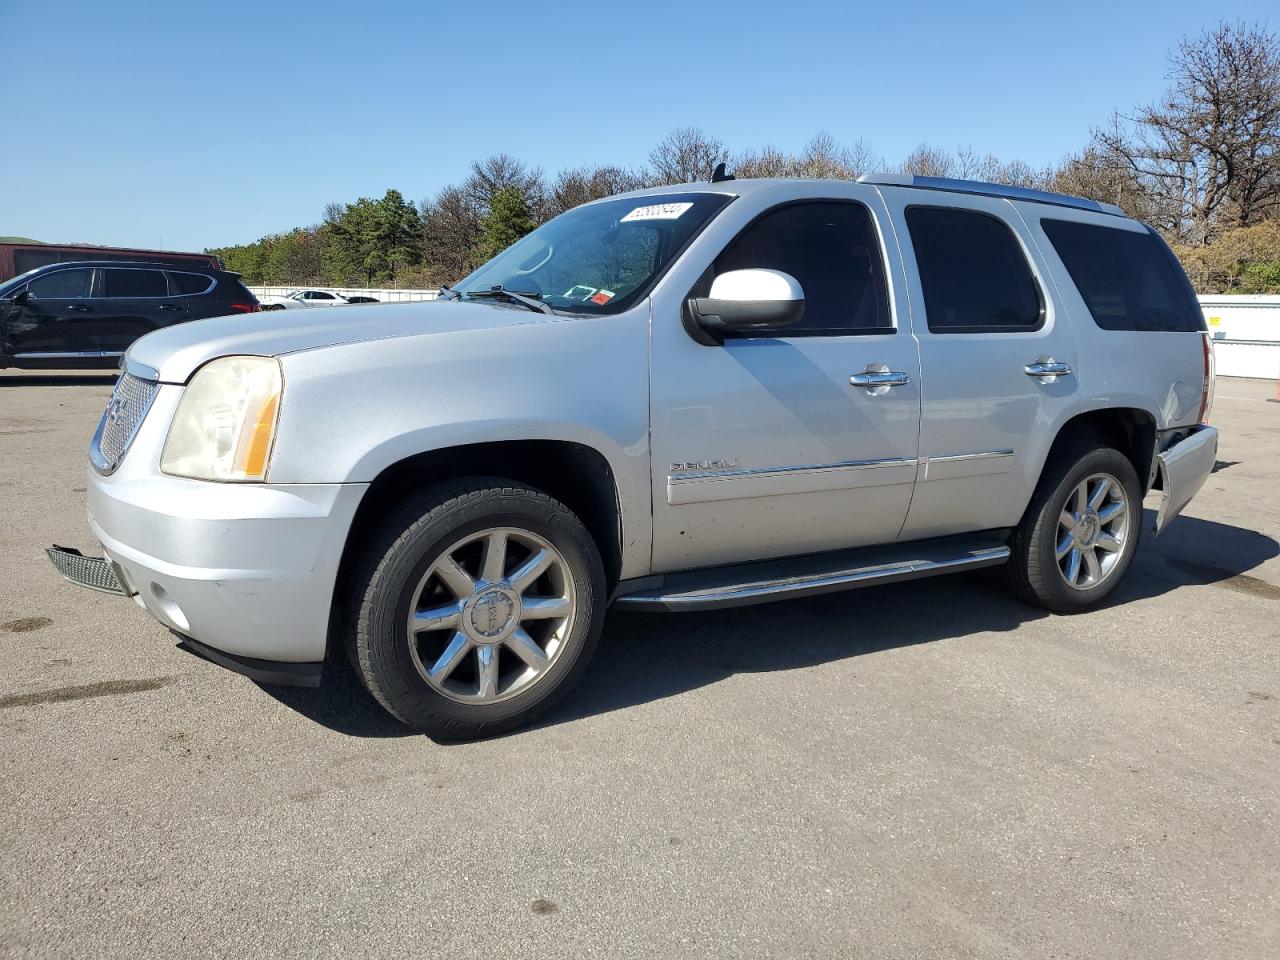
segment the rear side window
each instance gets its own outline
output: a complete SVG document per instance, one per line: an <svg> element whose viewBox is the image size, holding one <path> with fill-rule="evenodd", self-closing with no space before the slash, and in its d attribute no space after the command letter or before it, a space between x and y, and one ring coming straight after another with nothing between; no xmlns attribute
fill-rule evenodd
<svg viewBox="0 0 1280 960"><path fill-rule="evenodd" d="M211 288L213 281L209 276L201 274L185 273L171 273L170 278L179 294L186 295L192 295L203 294Z"/></svg>
<svg viewBox="0 0 1280 960"><path fill-rule="evenodd" d="M1206 330L1202 312L1187 279L1163 241L1149 230L1140 232L1070 221L1041 219L1041 225L1066 268L1096 324L1102 329L1156 332L1190 332Z"/></svg>
<svg viewBox="0 0 1280 960"><path fill-rule="evenodd" d="M732 270L764 267L789 273L799 282L806 298L803 320L782 332L782 336L893 332L883 261L869 211L857 202L806 202L791 204L766 213L740 233L714 262L716 275Z"/></svg>
<svg viewBox="0 0 1280 960"><path fill-rule="evenodd" d="M37 299L68 299L85 298L89 296L92 271L87 269L70 269L57 271L32 280L27 286L30 296Z"/></svg>
<svg viewBox="0 0 1280 960"><path fill-rule="evenodd" d="M102 295L107 298L151 298L168 296L168 291L165 276L161 271L134 269L116 269L108 268L103 270Z"/></svg>
<svg viewBox="0 0 1280 960"><path fill-rule="evenodd" d="M907 223L918 266L929 330L940 333L1008 332L1039 329L1043 319L1043 306L1038 285L1022 250L1010 228L996 217L973 211L939 207L913 206L906 210Z"/></svg>

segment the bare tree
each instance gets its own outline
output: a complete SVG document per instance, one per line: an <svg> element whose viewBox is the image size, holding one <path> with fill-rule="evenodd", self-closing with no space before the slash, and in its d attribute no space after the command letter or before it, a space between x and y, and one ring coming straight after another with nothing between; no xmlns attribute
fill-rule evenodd
<svg viewBox="0 0 1280 960"><path fill-rule="evenodd" d="M911 152L903 163L901 169L903 173L920 176L945 177L952 177L956 175L956 164L954 159L946 150L922 143Z"/></svg>
<svg viewBox="0 0 1280 960"><path fill-rule="evenodd" d="M676 184L709 180L716 165L729 159L727 150L720 141L705 135L700 129L693 127L683 127L672 132L654 148L649 157L651 181L655 184Z"/></svg>
<svg viewBox="0 0 1280 960"><path fill-rule="evenodd" d="M826 131L820 131L805 146L800 155L789 154L771 145L759 151L747 150L737 155L732 162L732 172L739 177L800 177L849 180L883 166L883 162L865 140L859 139L850 147L843 146Z"/></svg>
<svg viewBox="0 0 1280 960"><path fill-rule="evenodd" d="M430 201L424 201L421 206L423 260L432 270L431 282L448 284L458 281L475 267L475 252L481 235L480 218L466 191L455 185L443 189Z"/></svg>
<svg viewBox="0 0 1280 960"><path fill-rule="evenodd" d="M806 144L797 164L796 175L824 179L853 179L872 170L878 163L874 152L865 140L859 139L851 149L840 144L826 131L820 131Z"/></svg>
<svg viewBox="0 0 1280 960"><path fill-rule="evenodd" d="M561 171L551 187L548 199L548 216L556 216L583 203L643 187L646 181L642 174L614 166L602 166L593 168L585 167Z"/></svg>
<svg viewBox="0 0 1280 960"><path fill-rule="evenodd" d="M1168 233L1193 245L1209 243L1221 228L1248 225L1280 205L1280 46L1275 35L1257 26L1222 23L1195 39L1182 41L1171 58L1171 87L1159 102L1139 109L1133 117L1116 116L1110 127L1094 132L1097 147L1126 165L1165 219L1157 225Z"/></svg>
<svg viewBox="0 0 1280 960"><path fill-rule="evenodd" d="M493 196L504 187L513 187L521 193L537 220L546 219L542 215L546 200L546 188L541 169L528 167L522 161L502 152L481 161L474 161L471 166L471 173L463 183L462 188L468 201L474 208L479 217L488 212Z"/></svg>
<svg viewBox="0 0 1280 960"><path fill-rule="evenodd" d="M795 175L796 158L770 144L758 151L748 150L738 154L731 161L731 172L738 178L769 178L786 177Z"/></svg>

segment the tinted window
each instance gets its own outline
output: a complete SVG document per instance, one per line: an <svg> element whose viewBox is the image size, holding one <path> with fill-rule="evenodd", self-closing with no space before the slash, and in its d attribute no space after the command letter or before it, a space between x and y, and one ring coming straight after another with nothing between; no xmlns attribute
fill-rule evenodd
<svg viewBox="0 0 1280 960"><path fill-rule="evenodd" d="M1043 219L1041 225L1059 255L1098 327L1110 330L1152 331L1198 331L1206 329L1202 312L1183 271L1161 239L1149 231L1138 232L1076 222Z"/></svg>
<svg viewBox="0 0 1280 960"><path fill-rule="evenodd" d="M103 270L104 278L102 295L108 298L140 298L163 297L168 295L167 286L164 274L158 271L127 269L108 269Z"/></svg>
<svg viewBox="0 0 1280 960"><path fill-rule="evenodd" d="M939 332L974 332L1036 329L1043 319L1040 293L1023 252L1010 228L997 218L977 212L945 208L916 206L906 210L906 219L919 270L929 330Z"/></svg>
<svg viewBox="0 0 1280 960"><path fill-rule="evenodd" d="M204 274L181 273L171 273L170 278L179 293L185 295L201 294L207 291L212 284L212 278Z"/></svg>
<svg viewBox="0 0 1280 960"><path fill-rule="evenodd" d="M783 336L867 332L892 330L883 262L869 212L861 204L848 202L795 203L765 214L737 236L714 263L715 274L746 268L767 268L786 272L798 280L805 295L805 315L799 324L786 330Z"/></svg>
<svg viewBox="0 0 1280 960"><path fill-rule="evenodd" d="M84 298L88 296L92 271L87 269L75 269L58 271L32 280L28 285L31 296L37 299L55 299Z"/></svg>

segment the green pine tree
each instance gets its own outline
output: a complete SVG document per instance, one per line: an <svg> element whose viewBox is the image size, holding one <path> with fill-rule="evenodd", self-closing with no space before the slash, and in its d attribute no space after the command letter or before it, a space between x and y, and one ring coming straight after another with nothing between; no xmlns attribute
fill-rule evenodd
<svg viewBox="0 0 1280 960"><path fill-rule="evenodd" d="M522 192L514 186L507 186L496 191L492 199L489 211L481 220L481 236L478 253L480 261L487 261L533 230L536 225L528 203Z"/></svg>

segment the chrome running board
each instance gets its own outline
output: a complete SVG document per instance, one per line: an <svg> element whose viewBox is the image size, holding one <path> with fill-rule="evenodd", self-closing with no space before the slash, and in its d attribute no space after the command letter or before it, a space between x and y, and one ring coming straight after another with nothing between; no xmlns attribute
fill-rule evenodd
<svg viewBox="0 0 1280 960"><path fill-rule="evenodd" d="M978 536L954 537L769 561L763 561L620 582L613 605L617 610L675 612L724 608L802 597L1003 564L1010 554L1005 531Z"/></svg>

